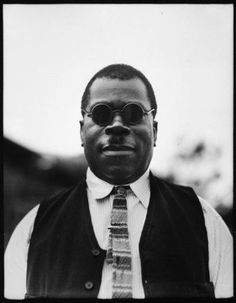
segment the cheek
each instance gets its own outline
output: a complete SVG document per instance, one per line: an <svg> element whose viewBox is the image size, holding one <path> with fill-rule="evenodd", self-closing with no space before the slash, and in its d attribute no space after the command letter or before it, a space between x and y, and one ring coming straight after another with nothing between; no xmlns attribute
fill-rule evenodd
<svg viewBox="0 0 236 303"><path fill-rule="evenodd" d="M153 145L154 139L154 135L153 131L150 127L146 126L138 129L138 128L134 130L134 134L136 138L138 146L139 145L141 145L142 148L146 150L151 149L149 148Z"/></svg>
<svg viewBox="0 0 236 303"><path fill-rule="evenodd" d="M101 129L96 126L96 125L91 124L86 124L83 129L82 136L83 136L84 146L89 145L90 145L90 148L92 148L97 139L101 136Z"/></svg>

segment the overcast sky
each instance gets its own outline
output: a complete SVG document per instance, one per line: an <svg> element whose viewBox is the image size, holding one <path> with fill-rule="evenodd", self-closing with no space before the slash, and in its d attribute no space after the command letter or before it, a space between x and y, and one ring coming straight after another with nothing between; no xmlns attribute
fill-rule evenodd
<svg viewBox="0 0 236 303"><path fill-rule="evenodd" d="M107 4L7 5L3 5L4 38L4 135L38 152L67 156L73 156L82 152L79 135L80 101L84 88L94 73L104 66L114 63L127 63L139 69L145 74L152 84L157 98L159 130L157 145L154 156L153 164L162 167L168 162L168 157L175 152L178 139L183 137L190 142L202 140L221 146L224 151L226 165L232 166L233 76L233 5L196 5L190 4L166 5L147 4L123 5Z"/></svg>

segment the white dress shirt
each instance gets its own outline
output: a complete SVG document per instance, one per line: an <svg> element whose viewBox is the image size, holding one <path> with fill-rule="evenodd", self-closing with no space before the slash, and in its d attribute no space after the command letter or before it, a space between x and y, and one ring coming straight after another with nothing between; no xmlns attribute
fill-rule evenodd
<svg viewBox="0 0 236 303"><path fill-rule="evenodd" d="M200 202L203 210L208 237L210 281L214 283L215 294L216 298L233 297L233 244L232 237L225 223L219 215L206 201L199 197ZM23 299L26 292L26 279L28 248L35 218L38 210L39 205L37 205L27 214L17 226L12 235L5 252L5 297L11 299ZM142 177L133 183L129 184L131 189L128 193L127 198L128 222L132 259L133 281L133 294L134 298L144 298L144 291L142 282L140 256L139 253L139 242L146 216L150 198L149 175L149 170L147 170ZM110 214L112 207L113 195L110 195L113 185L99 179L88 168L86 181L88 186L87 189L88 199L93 228L99 245L102 249L106 250L108 241L108 228L110 221ZM112 288L112 271L111 266L104 262L101 285L99 291L98 298L111 298Z"/></svg>

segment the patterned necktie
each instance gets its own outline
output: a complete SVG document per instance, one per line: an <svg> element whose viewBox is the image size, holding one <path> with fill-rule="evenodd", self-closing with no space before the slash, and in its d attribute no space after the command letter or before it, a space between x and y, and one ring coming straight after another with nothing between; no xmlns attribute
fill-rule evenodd
<svg viewBox="0 0 236 303"><path fill-rule="evenodd" d="M131 259L131 253L127 223L127 210L126 189L123 185L115 188L115 193L111 215L111 220L109 230L109 235L107 255L107 260L108 264L112 264L112 298L132 298L132 282Z"/></svg>

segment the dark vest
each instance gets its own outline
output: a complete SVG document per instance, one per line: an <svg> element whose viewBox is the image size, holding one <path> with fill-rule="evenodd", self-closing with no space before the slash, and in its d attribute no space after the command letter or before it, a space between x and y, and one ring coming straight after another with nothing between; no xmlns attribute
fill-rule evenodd
<svg viewBox="0 0 236 303"><path fill-rule="evenodd" d="M146 298L157 297L202 297L214 296L213 284L209 281L208 258L208 243L202 208L196 195L191 188L170 184L150 174L151 196L146 218L140 240L139 248L140 252L143 285ZM100 248L94 233L89 210L86 189L86 183L84 178L75 188L68 190L42 202L37 213L28 253L27 280L27 297L78 298L96 298L99 292L103 265L106 254L106 251Z"/></svg>

